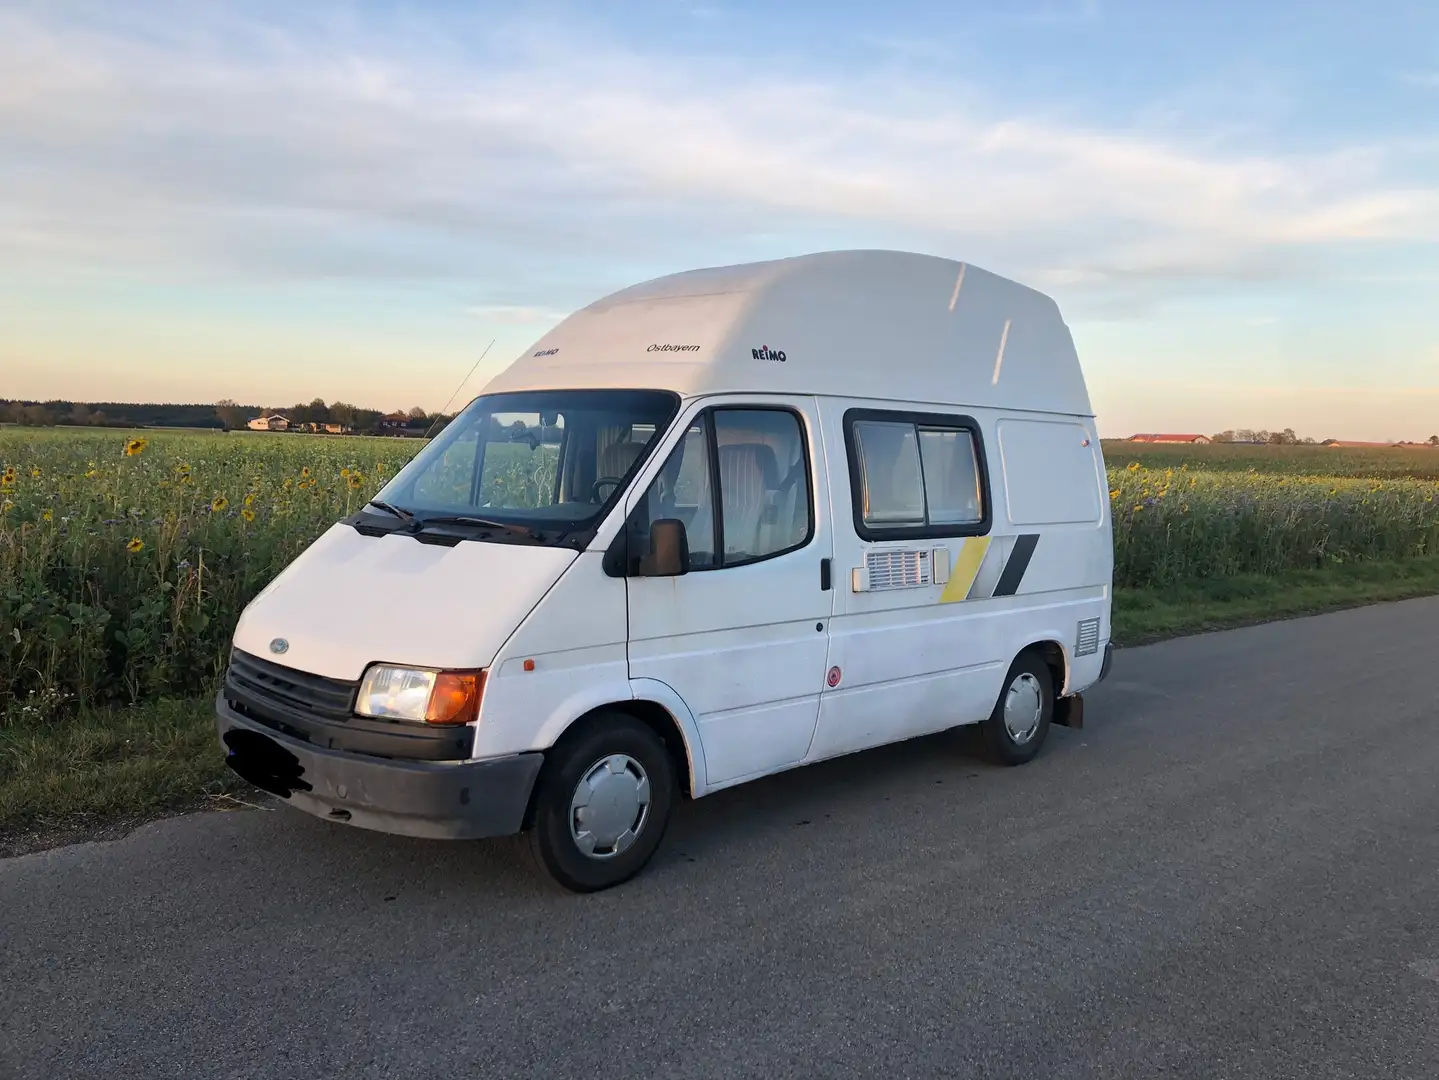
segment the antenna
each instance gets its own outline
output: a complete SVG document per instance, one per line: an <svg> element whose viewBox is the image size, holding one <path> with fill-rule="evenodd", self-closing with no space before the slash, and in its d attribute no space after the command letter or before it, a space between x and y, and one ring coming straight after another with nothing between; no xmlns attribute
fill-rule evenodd
<svg viewBox="0 0 1439 1080"><path fill-rule="evenodd" d="M458 386L435 419L431 423L422 437L422 441L428 439L438 417L447 414L450 405L463 387L473 374L495 343L495 338L490 343Z"/></svg>

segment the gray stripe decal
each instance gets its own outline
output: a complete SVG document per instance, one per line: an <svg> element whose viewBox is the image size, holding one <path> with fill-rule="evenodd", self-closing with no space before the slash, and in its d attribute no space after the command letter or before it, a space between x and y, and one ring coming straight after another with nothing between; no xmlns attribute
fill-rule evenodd
<svg viewBox="0 0 1439 1080"><path fill-rule="evenodd" d="M996 597L1014 595L1020 585L1038 541L1038 534L1021 534L1017 538L1013 549L992 595Z"/></svg>

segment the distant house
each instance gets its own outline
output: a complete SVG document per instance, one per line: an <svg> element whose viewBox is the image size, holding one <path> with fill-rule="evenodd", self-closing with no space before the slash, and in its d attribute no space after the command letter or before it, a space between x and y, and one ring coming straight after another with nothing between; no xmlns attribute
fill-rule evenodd
<svg viewBox="0 0 1439 1080"><path fill-rule="evenodd" d="M316 433L343 434L351 430L346 425L330 422L307 422L299 425L294 425L295 429L307 432Z"/></svg>
<svg viewBox="0 0 1439 1080"><path fill-rule="evenodd" d="M1138 443L1193 444L1209 444L1212 440L1207 436L1200 434L1165 434L1143 433L1132 435L1128 441Z"/></svg>
<svg viewBox="0 0 1439 1080"><path fill-rule="evenodd" d="M277 414L252 418L247 422L247 426L250 430L265 431L287 431L290 425L288 420L285 416Z"/></svg>
<svg viewBox="0 0 1439 1080"><path fill-rule="evenodd" d="M383 429L394 429L406 427L409 423L410 419L406 414L397 412L381 416L378 422L378 426Z"/></svg>
<svg viewBox="0 0 1439 1080"><path fill-rule="evenodd" d="M1353 441L1328 439L1321 442L1322 446L1338 448L1392 448L1401 444L1386 442Z"/></svg>

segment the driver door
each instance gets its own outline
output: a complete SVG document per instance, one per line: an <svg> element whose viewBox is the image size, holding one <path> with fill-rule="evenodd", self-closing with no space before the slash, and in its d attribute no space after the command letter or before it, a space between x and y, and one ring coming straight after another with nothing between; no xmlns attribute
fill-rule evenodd
<svg viewBox="0 0 1439 1080"><path fill-rule="evenodd" d="M827 574L834 543L822 493L828 490L816 404L812 399L768 399L706 408L693 417L659 474L637 501L628 520L630 551L649 551L648 527L658 519L679 520L684 524L689 554L689 572L666 577L628 576L630 676L664 682L683 699L697 721L705 755L707 785L721 787L802 762L813 738L825 675L833 594Z"/></svg>

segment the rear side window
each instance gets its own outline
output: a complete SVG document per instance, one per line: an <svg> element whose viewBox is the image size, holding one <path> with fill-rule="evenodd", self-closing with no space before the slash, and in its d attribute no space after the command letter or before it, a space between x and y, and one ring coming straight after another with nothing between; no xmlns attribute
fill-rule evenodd
<svg viewBox="0 0 1439 1080"><path fill-rule="evenodd" d="M860 537L871 540L979 535L988 531L991 517L983 449L977 424L968 417L851 410L844 419L854 505L855 528Z"/></svg>

